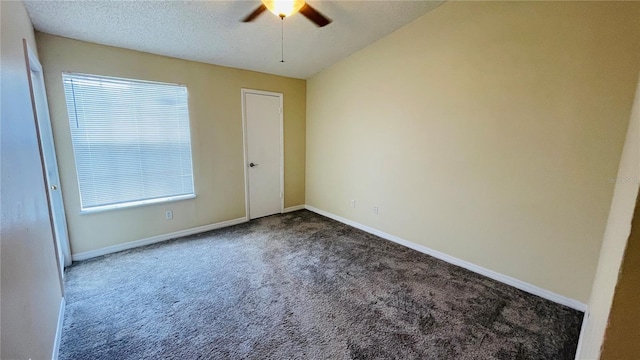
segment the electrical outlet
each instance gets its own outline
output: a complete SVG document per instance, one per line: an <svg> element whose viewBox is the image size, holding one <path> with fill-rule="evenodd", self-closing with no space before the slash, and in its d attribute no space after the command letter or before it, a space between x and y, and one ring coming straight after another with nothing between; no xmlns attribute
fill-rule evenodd
<svg viewBox="0 0 640 360"><path fill-rule="evenodd" d="M165 213L165 218L166 220L170 220L173 219L173 214L172 210L167 210Z"/></svg>
<svg viewBox="0 0 640 360"><path fill-rule="evenodd" d="M356 200L350 200L350 205L352 208L356 208Z"/></svg>
<svg viewBox="0 0 640 360"><path fill-rule="evenodd" d="M372 212L374 213L372 214L378 215L379 211L379 207L377 206L373 206Z"/></svg>

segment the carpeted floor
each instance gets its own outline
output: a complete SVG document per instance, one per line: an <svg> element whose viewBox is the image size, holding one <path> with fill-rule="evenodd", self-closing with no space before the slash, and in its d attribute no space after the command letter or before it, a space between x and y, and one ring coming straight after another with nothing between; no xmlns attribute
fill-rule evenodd
<svg viewBox="0 0 640 360"><path fill-rule="evenodd" d="M244 224L77 263L69 268L66 275L66 309L59 359L474 359L573 359L583 314L307 211L302 211L263 218Z"/></svg>

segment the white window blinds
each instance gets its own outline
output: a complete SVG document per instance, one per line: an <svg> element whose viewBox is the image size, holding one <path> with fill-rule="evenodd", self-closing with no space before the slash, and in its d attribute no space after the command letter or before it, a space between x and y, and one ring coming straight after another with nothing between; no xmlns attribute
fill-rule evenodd
<svg viewBox="0 0 640 360"><path fill-rule="evenodd" d="M63 73L63 80L80 192L82 210L87 211L122 207L194 197L194 192L187 91L186 86L79 74Z"/></svg>

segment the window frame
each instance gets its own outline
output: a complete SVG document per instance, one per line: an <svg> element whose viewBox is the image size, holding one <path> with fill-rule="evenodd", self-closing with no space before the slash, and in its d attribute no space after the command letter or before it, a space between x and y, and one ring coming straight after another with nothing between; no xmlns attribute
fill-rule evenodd
<svg viewBox="0 0 640 360"><path fill-rule="evenodd" d="M76 156L71 129L69 129L69 137L71 141L72 151L74 158L73 162L76 175L77 193L79 197L80 213L81 215L98 213L131 208L141 207L149 205L169 203L197 198L194 163L193 158L193 150L191 118L189 108L189 91L186 84L163 82L101 75L76 72L64 71L62 74L63 93L66 93L65 86L65 76L72 76L94 78L98 79L102 78L107 80L137 83L184 87L186 91L187 101L187 109L189 128L189 137L192 185L193 189L192 193L188 194L165 196L147 199L127 201L118 203L101 205L84 208L82 202L82 196L80 184L80 178L78 175L78 166L75 157ZM65 95L65 109L67 109L67 100ZM67 121L70 121L68 111L67 112Z"/></svg>
<svg viewBox="0 0 640 360"><path fill-rule="evenodd" d="M195 184L194 187L194 193L192 194L171 196L167 197L157 198L144 200L130 201L130 202L114 204L97 206L85 209L81 207L80 214L90 214L110 211L122 209L140 207L148 205L168 203L184 200L193 199L197 197L195 193Z"/></svg>

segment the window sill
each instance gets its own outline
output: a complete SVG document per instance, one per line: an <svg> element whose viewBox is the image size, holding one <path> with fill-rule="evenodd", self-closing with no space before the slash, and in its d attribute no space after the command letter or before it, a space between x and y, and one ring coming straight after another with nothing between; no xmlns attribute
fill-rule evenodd
<svg viewBox="0 0 640 360"><path fill-rule="evenodd" d="M196 198L196 194L189 194L187 195L183 195L167 197L144 200L137 201L117 204L107 205L94 207L86 209L82 209L80 212L80 215L97 213L110 211L130 208L156 204L166 203Z"/></svg>

